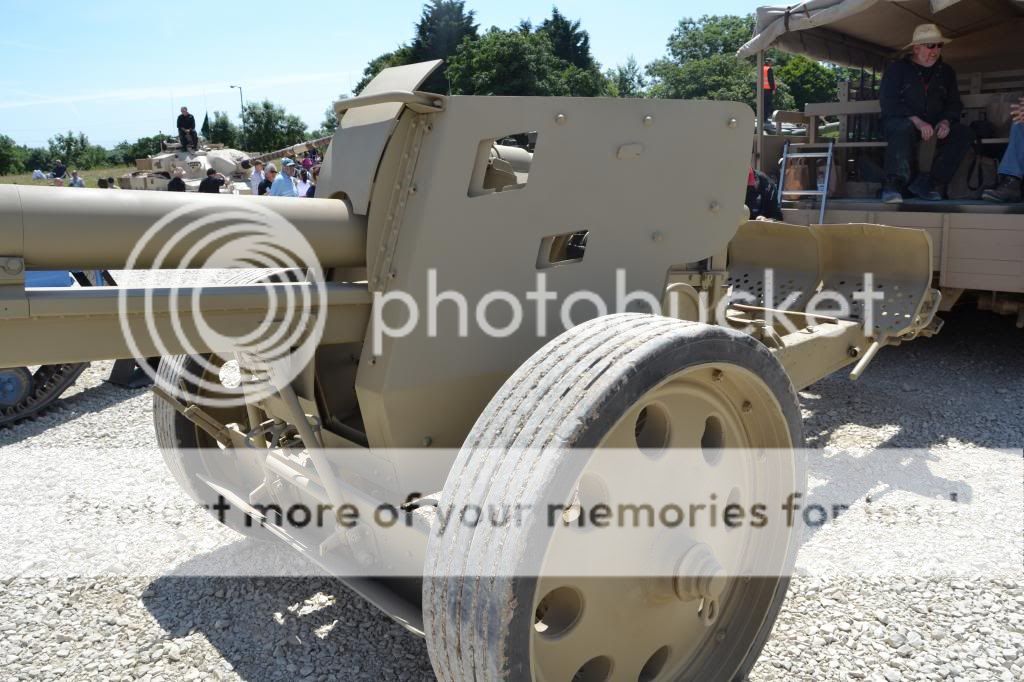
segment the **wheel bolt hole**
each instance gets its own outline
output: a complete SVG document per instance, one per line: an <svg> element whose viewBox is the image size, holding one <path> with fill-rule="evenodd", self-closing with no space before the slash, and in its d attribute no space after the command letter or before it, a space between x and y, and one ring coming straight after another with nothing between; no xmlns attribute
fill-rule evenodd
<svg viewBox="0 0 1024 682"><path fill-rule="evenodd" d="M563 634L575 625L581 615L583 607L582 595L576 589L569 587L560 587L548 593L540 602L535 610L534 629L544 637L552 638Z"/></svg>
<svg viewBox="0 0 1024 682"><path fill-rule="evenodd" d="M669 646L664 646L655 651L647 661L641 671L638 677L638 682L653 682L662 671L669 657L670 651Z"/></svg>
<svg viewBox="0 0 1024 682"><path fill-rule="evenodd" d="M606 656L598 656L587 661L573 676L572 682L603 682L609 678L612 670L612 660Z"/></svg>
<svg viewBox="0 0 1024 682"><path fill-rule="evenodd" d="M701 438L701 449L706 462L712 466L716 466L721 460L723 455L722 450L724 446L724 430L721 422L716 416L709 416L705 422L704 431Z"/></svg>
<svg viewBox="0 0 1024 682"><path fill-rule="evenodd" d="M657 455L662 453L668 446L670 435L669 417L667 411L659 405L653 404L643 408L637 416L634 431L636 442L640 450L649 455Z"/></svg>

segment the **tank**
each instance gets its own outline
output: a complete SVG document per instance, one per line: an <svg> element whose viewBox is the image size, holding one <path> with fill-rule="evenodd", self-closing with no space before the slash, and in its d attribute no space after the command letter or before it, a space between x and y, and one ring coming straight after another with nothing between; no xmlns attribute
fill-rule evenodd
<svg viewBox="0 0 1024 682"><path fill-rule="evenodd" d="M143 159L136 160L136 170L121 176L118 182L121 189L154 190L166 190L175 168L182 168L187 191L195 192L210 168L227 177L227 182L220 192L236 194L251 194L251 188L248 181L254 161L268 161L302 153L329 144L331 137L327 137L296 144L277 151L257 156L217 144L201 143L197 151L183 150L178 139L168 139L161 143L161 152Z"/></svg>
<svg viewBox="0 0 1024 682"><path fill-rule="evenodd" d="M858 225L835 229L747 222L742 189L749 170L751 109L738 103L632 99L452 97L417 91L441 61L385 69L357 97L334 104L340 123L324 158L315 199L0 187L0 367L161 357L153 388L155 437L177 483L219 520L243 534L285 543L347 584L412 632L422 636L440 680L607 679L614 663L617 679L730 681L747 677L779 615L802 529L781 521L760 535L753 527L696 535L668 524L604 533L599 510L657 492L677 501L714 492L722 502L801 494L807 478L796 451L804 443L796 390L846 367L859 377L880 349L933 333L938 296L931 288L931 243L925 231ZM24 286L23 270L73 268L150 269L236 268L235 281L203 290L157 288L38 291ZM881 316L871 316L869 304L817 310L815 292L895 291ZM701 158L700 171L677 183L680 158ZM535 152L498 143L535 133ZM772 299L774 277L788 304ZM325 513L296 518L293 509Z"/></svg>

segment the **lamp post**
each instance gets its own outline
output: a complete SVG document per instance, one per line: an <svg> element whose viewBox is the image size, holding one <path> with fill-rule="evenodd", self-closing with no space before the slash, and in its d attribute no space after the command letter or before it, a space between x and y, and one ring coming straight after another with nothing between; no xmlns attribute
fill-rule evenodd
<svg viewBox="0 0 1024 682"><path fill-rule="evenodd" d="M244 144L246 135L246 130L244 118L244 106L243 91L242 86L238 85L230 85L230 88L235 89L236 87L239 91L240 105L240 114L242 129L242 134L243 140L242 144Z"/></svg>

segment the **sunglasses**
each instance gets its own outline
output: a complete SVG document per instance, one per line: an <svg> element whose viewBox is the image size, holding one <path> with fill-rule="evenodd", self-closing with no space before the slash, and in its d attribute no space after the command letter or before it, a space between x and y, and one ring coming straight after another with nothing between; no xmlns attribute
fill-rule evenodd
<svg viewBox="0 0 1024 682"><path fill-rule="evenodd" d="M942 43L930 43L926 44L923 44L922 46L932 50L936 49L940 49L945 45Z"/></svg>

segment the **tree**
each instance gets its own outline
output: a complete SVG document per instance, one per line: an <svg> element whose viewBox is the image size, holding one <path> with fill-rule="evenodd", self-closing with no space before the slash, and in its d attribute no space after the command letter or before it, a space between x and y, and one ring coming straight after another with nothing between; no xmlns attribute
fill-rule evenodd
<svg viewBox="0 0 1024 682"><path fill-rule="evenodd" d="M623 98L635 98L644 96L647 85L646 79L642 70L639 66L634 57L630 56L625 65L620 65L607 71L606 75L609 85L609 94Z"/></svg>
<svg viewBox="0 0 1024 682"><path fill-rule="evenodd" d="M733 55L753 36L754 26L754 15L740 16L731 15L723 16L705 16L697 20L686 18L680 21L668 40L668 50L672 60L681 65L690 61L705 59L721 55Z"/></svg>
<svg viewBox="0 0 1024 682"><path fill-rule="evenodd" d="M836 100L839 75L836 71L808 58L801 55L793 55L785 64L774 69L777 82L784 82L792 93L796 109L803 111L806 102L830 102Z"/></svg>
<svg viewBox="0 0 1024 682"><path fill-rule="evenodd" d="M478 28L474 21L475 12L465 10L465 0L432 0L424 5L411 43L401 45L392 51L381 55L372 60L364 70L363 77L353 90L358 95L378 73L386 68L439 59L449 62L464 40L474 41L478 39ZM445 68L434 72L420 88L424 90L442 93L448 92L448 80Z"/></svg>
<svg viewBox="0 0 1024 682"><path fill-rule="evenodd" d="M287 113L283 107L274 104L267 99L262 102L246 104L243 110L243 120L247 135L246 144L250 151L272 152L308 139L307 126L298 116Z"/></svg>
<svg viewBox="0 0 1024 682"><path fill-rule="evenodd" d="M424 6L421 17L416 27L415 36L409 48L409 63L414 63L441 59L446 61L454 55L465 40L474 41L478 39L478 28L474 20L476 14L472 11L465 11L465 0L432 0ZM432 74L420 88L431 92L448 93L448 80L443 69L439 69Z"/></svg>
<svg viewBox="0 0 1024 682"><path fill-rule="evenodd" d="M754 66L731 55L722 54L706 59L691 60L681 65L666 59L657 61L647 68L654 81L649 91L650 96L662 98L700 99L743 102L756 110L756 70ZM785 83L779 83L775 101L778 109L792 109L793 99Z"/></svg>
<svg viewBox="0 0 1024 682"><path fill-rule="evenodd" d="M209 123L207 137L210 142L222 144L229 148L237 148L242 142L238 127L232 123L230 119L226 113L219 111L214 112L213 120Z"/></svg>
<svg viewBox="0 0 1024 682"><path fill-rule="evenodd" d="M17 145L13 139L5 135L0 134L0 175L4 175L23 172L24 168L24 148Z"/></svg>
<svg viewBox="0 0 1024 682"><path fill-rule="evenodd" d="M111 164L118 164L133 165L137 159L142 159L159 152L161 148L161 142L166 139L165 135L158 134L152 136L139 138L133 143L126 140L116 145L108 154L108 159Z"/></svg>
<svg viewBox="0 0 1024 682"><path fill-rule="evenodd" d="M324 112L324 120L321 122L320 127L310 135L314 138L319 138L331 135L336 131L338 124L338 118L333 105L326 108ZM338 100L348 99L348 95L342 94L338 96Z"/></svg>
<svg viewBox="0 0 1024 682"><path fill-rule="evenodd" d="M450 62L448 70L453 94L524 96L554 96L569 95L573 86L592 89L593 83L581 76L584 72L578 69L570 75L566 63L554 56L549 37L539 32L525 33L519 30L504 31L493 28L477 41L464 43Z"/></svg>
<svg viewBox="0 0 1024 682"><path fill-rule="evenodd" d="M60 158L67 166L88 169L103 165L107 159L107 152L103 147L90 144L86 135L80 131L76 136L71 130L66 134L58 134L48 140L49 151L52 158Z"/></svg>
<svg viewBox="0 0 1024 682"><path fill-rule="evenodd" d="M24 168L33 170L38 169L46 171L52 170L55 159L48 148L38 147L33 148L24 148L24 160L23 162Z"/></svg>
<svg viewBox="0 0 1024 682"><path fill-rule="evenodd" d="M543 22L537 31L546 34L551 41L553 53L556 57L583 70L588 70L596 66L590 50L590 38L588 32L581 29L581 22L568 20L555 6L552 11L552 16Z"/></svg>
<svg viewBox="0 0 1024 682"><path fill-rule="evenodd" d="M353 90L355 94L359 94L379 72L389 67L405 65L412 63L410 47L406 45L401 45L393 51L381 55L371 61L364 70L362 78Z"/></svg>

